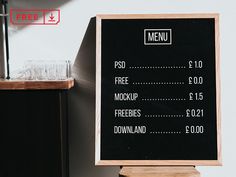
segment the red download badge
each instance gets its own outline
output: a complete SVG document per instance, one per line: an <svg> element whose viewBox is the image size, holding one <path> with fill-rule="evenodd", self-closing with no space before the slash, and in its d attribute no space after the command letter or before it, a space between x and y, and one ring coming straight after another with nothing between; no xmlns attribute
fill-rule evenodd
<svg viewBox="0 0 236 177"><path fill-rule="evenodd" d="M60 10L58 9L10 9L10 22L14 25L57 25L60 21Z"/></svg>
<svg viewBox="0 0 236 177"><path fill-rule="evenodd" d="M59 23L60 21L60 10L45 10L44 15L45 13L44 18L45 18L44 20L45 24L50 25L55 25Z"/></svg>

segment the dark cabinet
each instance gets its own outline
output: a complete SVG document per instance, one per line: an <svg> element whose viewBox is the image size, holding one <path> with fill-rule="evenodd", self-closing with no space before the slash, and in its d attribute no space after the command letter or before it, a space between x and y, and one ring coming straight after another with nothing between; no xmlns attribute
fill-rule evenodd
<svg viewBox="0 0 236 177"><path fill-rule="evenodd" d="M67 127L68 123L67 110L67 94L68 90L54 90L0 90L0 97L1 124L5 126L4 133L4 146L6 147L6 151L3 170L0 174L0 176L13 177L69 177L68 154L68 140Z"/></svg>

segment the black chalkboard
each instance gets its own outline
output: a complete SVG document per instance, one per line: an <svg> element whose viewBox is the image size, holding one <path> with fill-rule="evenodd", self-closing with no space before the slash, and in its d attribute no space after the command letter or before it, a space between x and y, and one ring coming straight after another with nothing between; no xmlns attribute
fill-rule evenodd
<svg viewBox="0 0 236 177"><path fill-rule="evenodd" d="M219 141L219 121L218 54L218 17L214 15L169 15L165 17L160 15L142 16L101 16L97 17L97 75L96 96L97 116L96 161L97 165L147 165L160 164L165 165L172 164L215 165L220 164Z"/></svg>

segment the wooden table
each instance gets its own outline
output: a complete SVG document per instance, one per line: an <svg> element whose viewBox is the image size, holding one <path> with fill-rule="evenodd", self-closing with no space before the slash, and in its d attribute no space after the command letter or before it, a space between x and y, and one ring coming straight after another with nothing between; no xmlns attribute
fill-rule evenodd
<svg viewBox="0 0 236 177"><path fill-rule="evenodd" d="M66 80L36 80L38 81L32 80L10 80L0 79L0 90L36 90L55 89L69 89L74 86L74 79L72 78L70 78Z"/></svg>

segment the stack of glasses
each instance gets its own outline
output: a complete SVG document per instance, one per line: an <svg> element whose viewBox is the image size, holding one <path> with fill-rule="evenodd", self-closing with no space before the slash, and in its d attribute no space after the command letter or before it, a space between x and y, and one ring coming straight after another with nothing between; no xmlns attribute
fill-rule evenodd
<svg viewBox="0 0 236 177"><path fill-rule="evenodd" d="M24 65L24 70L20 72L20 75L18 75L18 79L31 80L64 80L69 78L70 76L71 78L71 66L70 61L66 60L62 61L58 60L59 61L53 60L27 60Z"/></svg>

